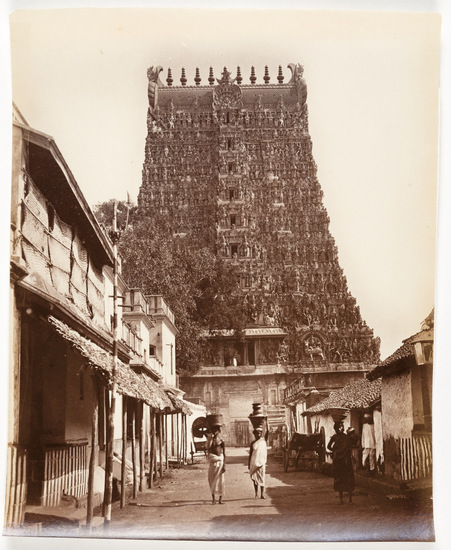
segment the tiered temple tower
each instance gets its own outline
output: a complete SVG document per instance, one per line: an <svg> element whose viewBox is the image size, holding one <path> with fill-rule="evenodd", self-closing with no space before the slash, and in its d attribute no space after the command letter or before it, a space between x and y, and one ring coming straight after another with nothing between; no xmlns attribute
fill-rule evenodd
<svg viewBox="0 0 451 550"><path fill-rule="evenodd" d="M211 359L195 376L181 380L189 394L199 394L214 412L235 409L230 422L242 414L247 420L249 405L244 415L243 402L262 401L271 409L302 399L314 388L324 393L346 384L350 378L363 375L379 358L379 341L361 317L356 301L349 293L334 240L329 231L329 218L323 204L308 124L307 89L301 65L289 64L290 78L286 84L280 67L274 84L265 66L263 82L259 84L252 66L248 83L244 83L238 66L235 78L225 67L220 78L215 78L211 68L206 85L202 85L199 70L195 72L194 85L188 86L184 68L178 86L174 86L170 68L164 85L160 78L162 67L148 69L149 89L148 130L143 171L143 181L138 200L139 208L150 215L162 215L172 223L174 246L209 246L218 256L237 265L243 301L247 309L248 321L243 340L225 331L211 338ZM254 381L247 389L232 379L237 373ZM228 426L230 441L240 442L239 430ZM226 398L225 380L230 381L230 390Z"/></svg>

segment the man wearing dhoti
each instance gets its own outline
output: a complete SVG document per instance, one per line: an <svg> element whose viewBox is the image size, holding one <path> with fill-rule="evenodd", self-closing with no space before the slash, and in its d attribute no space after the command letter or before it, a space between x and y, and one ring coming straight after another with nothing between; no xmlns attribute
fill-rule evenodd
<svg viewBox="0 0 451 550"><path fill-rule="evenodd" d="M267 458L267 441L268 431L266 431L265 438L262 437L263 432L263 428L256 428L253 432L255 439L250 446L248 465L250 476L254 486L255 498L258 498L258 488L260 487L261 497L259 498L264 499L265 481L265 474Z"/></svg>
<svg viewBox="0 0 451 550"><path fill-rule="evenodd" d="M363 449L362 456L362 466L365 466L368 461L369 463L369 467L370 475L374 475L376 472L376 441L374 425L373 418L371 414L365 414L364 417L362 429L362 434L361 445Z"/></svg>
<svg viewBox="0 0 451 550"><path fill-rule="evenodd" d="M223 504L222 498L224 494L225 490L225 445L221 435L219 426L215 426L212 428L213 434L208 444L208 460L209 464L208 475L208 480L212 497L212 504L216 504L216 496L219 497L218 503Z"/></svg>

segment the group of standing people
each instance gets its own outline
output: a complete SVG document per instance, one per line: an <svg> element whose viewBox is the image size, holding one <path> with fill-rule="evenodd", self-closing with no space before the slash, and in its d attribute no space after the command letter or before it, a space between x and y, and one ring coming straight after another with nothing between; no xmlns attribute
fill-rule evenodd
<svg viewBox="0 0 451 550"><path fill-rule="evenodd" d="M332 454L334 485L334 490L339 493L340 504L343 504L344 493L348 493L348 501L352 504L352 496L355 486L354 474L355 460L355 449L357 448L359 439L353 427L349 427L345 433L343 422L338 421L333 424L335 433L330 439L327 448ZM212 504L223 504L223 497L225 493L225 468L226 450L224 440L221 433L221 425L212 426L212 432L209 436L207 448L209 465L208 472L208 481L212 498ZM268 428L263 438L263 427L256 427L253 432L255 438L250 445L248 463L249 474L253 484L255 498L265 498L265 481L266 473ZM369 462L370 472L376 468L374 428L370 420L369 415L365 415L362 433L362 445L363 449L362 464Z"/></svg>
<svg viewBox="0 0 451 550"><path fill-rule="evenodd" d="M208 481L212 498L212 504L216 505L216 498L219 505L224 503L223 498L225 494L225 465L226 453L225 444L221 432L221 425L212 426L212 433L209 438L207 448L209 469L208 467ZM268 429L263 438L263 427L258 427L252 432L255 438L250 445L248 463L249 474L253 484L255 496L257 499L260 489L260 498L264 500L267 454L267 449Z"/></svg>

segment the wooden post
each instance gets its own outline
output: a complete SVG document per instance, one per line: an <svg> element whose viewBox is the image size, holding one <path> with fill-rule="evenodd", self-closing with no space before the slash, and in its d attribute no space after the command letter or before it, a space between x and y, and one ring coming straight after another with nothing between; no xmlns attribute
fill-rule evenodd
<svg viewBox="0 0 451 550"><path fill-rule="evenodd" d="M152 415L151 417L152 410L149 404L148 409L148 414L146 415L147 431L147 452L149 467L149 477L147 481L147 489L151 486L150 482L151 472L152 474L151 470L152 454L151 456L152 448L151 440L152 420Z"/></svg>
<svg viewBox="0 0 451 550"><path fill-rule="evenodd" d="M185 462L188 462L189 449L188 444L188 428L187 415L185 415Z"/></svg>
<svg viewBox="0 0 451 550"><path fill-rule="evenodd" d="M182 455L181 459L182 461L182 465L184 465L186 461L186 442L185 438L186 434L186 416L183 412L181 417L182 419Z"/></svg>
<svg viewBox="0 0 451 550"><path fill-rule="evenodd" d="M106 525L108 526L111 520L113 484L114 439L114 425L116 390L116 375L118 359L118 281L118 252L117 247L121 232L117 230L117 203L114 201L113 214L113 227L109 234L113 244L113 258L114 262L113 269L113 339L112 362L111 389L111 399L108 416L108 427L107 454L108 458L105 478L106 478L104 505L104 512Z"/></svg>
<svg viewBox="0 0 451 550"><path fill-rule="evenodd" d="M170 456L176 458L176 446L175 427L175 423L174 418L176 418L176 414L172 413L170 417L171 435L171 437Z"/></svg>
<svg viewBox="0 0 451 550"><path fill-rule="evenodd" d="M155 434L155 413L154 409L151 409L150 416L150 450L149 483L149 487L152 488L154 483L154 474L156 453L155 448L155 441L156 443Z"/></svg>
<svg viewBox="0 0 451 550"><path fill-rule="evenodd" d="M95 462L96 448L98 437L98 425L99 403L99 396L98 398L99 389L97 384L97 380L94 375L91 376L92 384L93 405L91 435L91 451L89 464L88 481L87 510L87 516L86 523L89 530L92 522L93 514L94 479L95 469ZM65 468L67 470L67 463Z"/></svg>
<svg viewBox="0 0 451 550"><path fill-rule="evenodd" d="M122 452L121 475L121 500L120 507L123 508L126 503L126 462L127 440L127 397L123 394L122 401Z"/></svg>
<svg viewBox="0 0 451 550"><path fill-rule="evenodd" d="M168 470L169 466L169 461L168 440L168 415L166 414L164 418L165 418L164 436L165 446L165 463L166 471Z"/></svg>
<svg viewBox="0 0 451 550"><path fill-rule="evenodd" d="M179 413L176 413L176 432L177 436L176 440L177 454L177 460L178 468L180 468L180 460L181 456L180 449L180 441L181 435L179 417Z"/></svg>
<svg viewBox="0 0 451 550"><path fill-rule="evenodd" d="M144 417L144 403L140 401L140 412L141 420L139 437L140 453L140 466L139 487L139 491L143 492L144 488L144 479L145 461L145 457L144 440L145 442L144 431L145 426Z"/></svg>
<svg viewBox="0 0 451 550"><path fill-rule="evenodd" d="M184 413L182 413L181 417L181 421L182 441L182 446L181 455L182 465L186 464L185 463L185 431L186 417Z"/></svg>
<svg viewBox="0 0 451 550"><path fill-rule="evenodd" d="M162 435L163 429L163 421L162 414L160 411L159 416L159 457L160 461L159 463L159 467L160 479L163 475L163 433Z"/></svg>
<svg viewBox="0 0 451 550"><path fill-rule="evenodd" d="M19 465L20 478L19 476L20 488L19 499L17 511L18 523L20 525L23 523L24 519L26 499L25 494L26 465L26 456L24 452L20 452L20 448L17 448Z"/></svg>
<svg viewBox="0 0 451 550"><path fill-rule="evenodd" d="M11 491L13 494L12 500L11 515L12 519L11 521L12 525L16 525L17 495L17 489L16 491L17 485L17 464L18 448L15 446L11 446L11 462L12 466L11 473Z"/></svg>
<svg viewBox="0 0 451 550"><path fill-rule="evenodd" d="M135 439L136 435L136 400L132 410L132 430L131 447L132 457L133 479L133 499L137 499L137 490L136 492L137 484L136 458L136 443Z"/></svg>
<svg viewBox="0 0 451 550"><path fill-rule="evenodd" d="M105 413L107 420L105 427L105 477L103 509L103 515L106 519L107 515L108 502L111 502L112 498L112 483L110 487L108 476L108 473L110 469L109 463L111 462L109 449L110 443L110 424L108 420L110 413L110 404L109 391L107 390L104 395ZM71 463L71 459L69 456L69 464Z"/></svg>

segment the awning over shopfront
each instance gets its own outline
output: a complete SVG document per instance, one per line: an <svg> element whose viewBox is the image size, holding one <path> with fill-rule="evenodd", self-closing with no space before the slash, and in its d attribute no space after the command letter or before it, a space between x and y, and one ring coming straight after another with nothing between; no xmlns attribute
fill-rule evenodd
<svg viewBox="0 0 451 550"><path fill-rule="evenodd" d="M176 391L171 388L166 387L165 390L173 405L177 411L189 415L193 414L193 413L188 403L184 400L176 395Z"/></svg>
<svg viewBox="0 0 451 550"><path fill-rule="evenodd" d="M151 407L161 410L167 409L174 410L174 405L163 388L144 373L138 374L133 371L130 367L118 359L116 371L116 385L118 393L143 401ZM113 366L113 359L112 354L97 345L83 336L63 322L50 315L48 319L51 326L66 340L72 344L87 361L92 368L108 383L112 384Z"/></svg>

